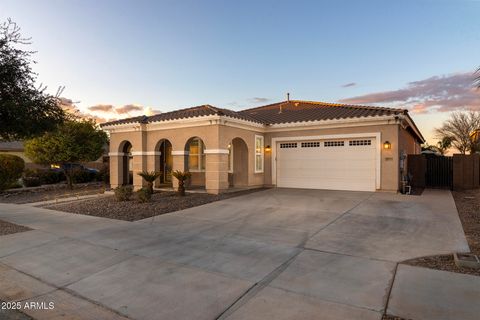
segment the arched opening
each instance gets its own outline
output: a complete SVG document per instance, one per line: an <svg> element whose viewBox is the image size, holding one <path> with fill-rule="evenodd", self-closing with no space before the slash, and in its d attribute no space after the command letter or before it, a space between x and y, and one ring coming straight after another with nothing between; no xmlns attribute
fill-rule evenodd
<svg viewBox="0 0 480 320"><path fill-rule="evenodd" d="M172 151L172 145L169 140L163 139L158 142L155 151L159 152L159 154L155 156L155 170L160 172L161 174L157 180L155 184L156 187L159 187L167 185L170 186L172 182L172 177L171 175L173 162Z"/></svg>
<svg viewBox="0 0 480 320"><path fill-rule="evenodd" d="M205 175L206 157L204 152L205 150L205 145L202 139L198 137L191 137L187 142L185 146L186 156L185 154L186 167L189 172L191 172L191 178L189 182L188 181L188 186L195 187L205 187Z"/></svg>
<svg viewBox="0 0 480 320"><path fill-rule="evenodd" d="M121 154L119 162L119 174L118 185L133 185L133 164L132 149L132 145L129 141L125 141L120 144L119 149L119 153Z"/></svg>
<svg viewBox="0 0 480 320"><path fill-rule="evenodd" d="M239 138L235 138L228 146L229 153L228 162L229 178L229 182L230 186L235 187L243 187L248 186L248 149L247 145L243 139Z"/></svg>

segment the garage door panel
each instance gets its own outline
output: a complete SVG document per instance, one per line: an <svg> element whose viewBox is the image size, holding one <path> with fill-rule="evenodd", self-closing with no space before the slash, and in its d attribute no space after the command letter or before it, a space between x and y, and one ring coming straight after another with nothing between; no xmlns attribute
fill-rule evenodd
<svg viewBox="0 0 480 320"><path fill-rule="evenodd" d="M325 147L324 142L307 145L315 145L315 147L302 147L304 141L300 141L296 142L297 148L277 148L277 185L281 187L304 188L346 190L375 191L376 171L375 139L369 139L372 145L358 145L350 146L348 139L344 139L344 146L335 146ZM289 146L296 145L294 143Z"/></svg>

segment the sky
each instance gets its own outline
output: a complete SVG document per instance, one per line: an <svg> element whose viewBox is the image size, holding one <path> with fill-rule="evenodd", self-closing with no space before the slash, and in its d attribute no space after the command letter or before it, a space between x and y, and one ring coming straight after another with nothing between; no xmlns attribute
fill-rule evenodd
<svg viewBox="0 0 480 320"><path fill-rule="evenodd" d="M95 115L100 119L110 119L171 110L205 104L236 110L285 100L287 91L292 99L350 103L407 108L429 142L435 143L433 128L438 127L455 110L480 109L480 91L472 89L473 73L480 65L480 25L479 21L480 1L462 0L345 1L341 0L293 1L271 0L173 1L93 1L87 0L51 1L0 0L0 21L12 18L22 29L23 35L31 37L38 82L47 85L50 92L54 94L59 86L65 86L62 96L66 104L75 104L82 112Z"/></svg>

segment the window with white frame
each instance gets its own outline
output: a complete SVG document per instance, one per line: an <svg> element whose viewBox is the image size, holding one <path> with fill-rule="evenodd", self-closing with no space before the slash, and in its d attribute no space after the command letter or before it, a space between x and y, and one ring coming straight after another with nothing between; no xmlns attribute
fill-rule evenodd
<svg viewBox="0 0 480 320"><path fill-rule="evenodd" d="M228 148L228 171L229 173L233 173L233 147L232 143L229 143Z"/></svg>
<svg viewBox="0 0 480 320"><path fill-rule="evenodd" d="M195 139L192 139L189 145L188 165L189 171L196 172L205 170L205 160L204 145L202 140L198 138L193 138Z"/></svg>
<svg viewBox="0 0 480 320"><path fill-rule="evenodd" d="M265 137L256 135L255 138L255 173L262 173L264 170L264 138Z"/></svg>

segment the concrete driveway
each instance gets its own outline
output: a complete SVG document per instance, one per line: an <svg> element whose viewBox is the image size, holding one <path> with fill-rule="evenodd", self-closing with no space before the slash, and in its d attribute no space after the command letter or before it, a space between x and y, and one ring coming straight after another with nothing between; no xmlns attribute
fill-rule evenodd
<svg viewBox="0 0 480 320"><path fill-rule="evenodd" d="M69 319L115 319L124 316L135 319L380 319L386 307L398 261L420 256L469 250L450 191L426 190L422 196L404 196L395 194L291 189L271 189L133 223L65 213L24 206L0 204L0 219L28 226L36 230L0 237L0 300L57 301L55 310L28 311L38 319L56 319L67 313Z"/></svg>

